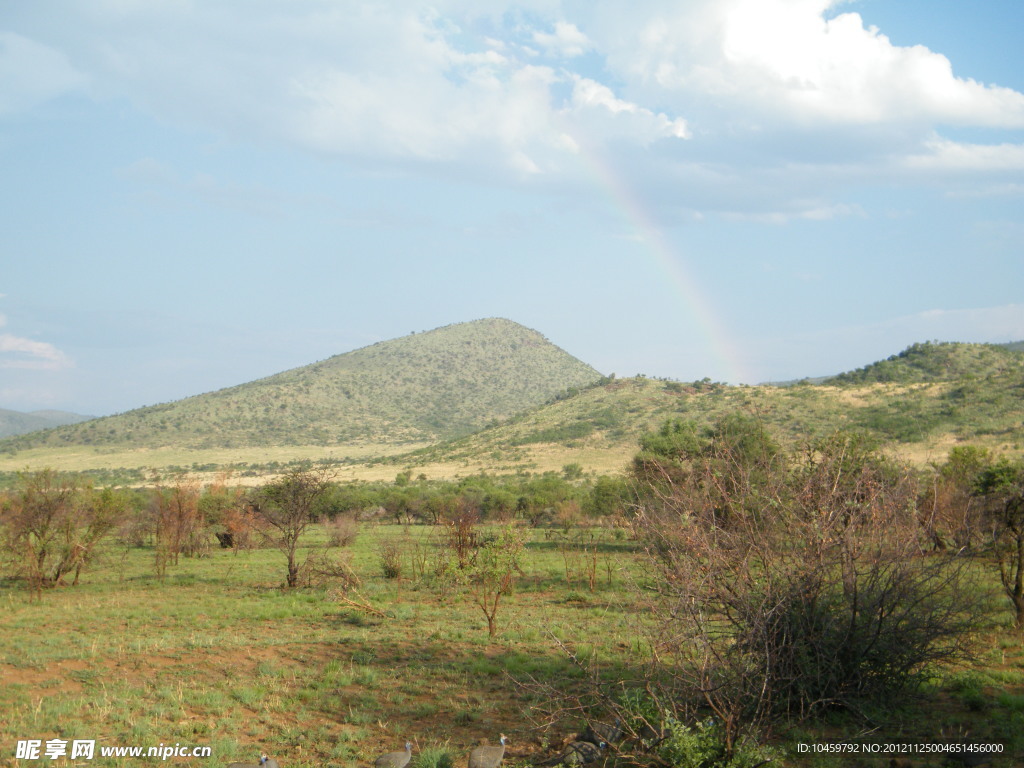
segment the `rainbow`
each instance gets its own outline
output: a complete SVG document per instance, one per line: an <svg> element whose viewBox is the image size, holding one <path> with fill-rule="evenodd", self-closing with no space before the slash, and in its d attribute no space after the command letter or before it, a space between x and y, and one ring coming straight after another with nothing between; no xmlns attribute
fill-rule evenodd
<svg viewBox="0 0 1024 768"><path fill-rule="evenodd" d="M698 333L725 374L728 383L751 383L752 379L728 330L707 299L706 295L682 258L666 238L661 229L648 213L627 182L595 151L576 138L580 150L577 154L589 175L595 178L598 187L610 196L614 208L622 214L652 256L658 271L664 273L669 283L682 300L682 308L697 328Z"/></svg>

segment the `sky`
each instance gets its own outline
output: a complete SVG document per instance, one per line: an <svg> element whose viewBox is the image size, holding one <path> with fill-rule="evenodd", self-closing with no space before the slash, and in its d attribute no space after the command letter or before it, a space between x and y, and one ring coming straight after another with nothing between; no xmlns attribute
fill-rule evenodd
<svg viewBox="0 0 1024 768"><path fill-rule="evenodd" d="M752 384L836 373L869 364L921 341L1005 342L1024 339L1024 4L1014 0L524 0L5 0L0 18L0 408L106 415L232 386L381 341L481 317L504 317L528 326L603 373Z"/></svg>

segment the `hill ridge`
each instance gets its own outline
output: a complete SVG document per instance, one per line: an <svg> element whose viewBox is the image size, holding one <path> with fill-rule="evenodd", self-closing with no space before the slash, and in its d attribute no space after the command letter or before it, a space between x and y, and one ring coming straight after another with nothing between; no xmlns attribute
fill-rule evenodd
<svg viewBox="0 0 1024 768"><path fill-rule="evenodd" d="M382 341L249 382L161 404L152 405L74 425L5 441L3 448L15 450L38 446L115 445L204 447L253 445L340 444L364 442L421 443L470 434L487 424L543 402L559 392L600 378L600 373L547 340L542 334L505 318L485 318Z"/></svg>
<svg viewBox="0 0 1024 768"><path fill-rule="evenodd" d="M884 360L878 361L857 369L826 378L823 383L829 384L902 383L950 381L967 378L975 378L1013 371L1024 371L1024 356L1014 344L996 344L928 341L913 344Z"/></svg>
<svg viewBox="0 0 1024 768"><path fill-rule="evenodd" d="M0 439L47 429L67 424L71 424L89 420L94 417L60 410L44 409L27 412L0 408Z"/></svg>

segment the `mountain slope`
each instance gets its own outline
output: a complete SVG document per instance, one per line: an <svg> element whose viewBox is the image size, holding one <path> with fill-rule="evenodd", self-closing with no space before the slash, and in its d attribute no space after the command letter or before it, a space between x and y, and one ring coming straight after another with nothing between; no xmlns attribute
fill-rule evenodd
<svg viewBox="0 0 1024 768"><path fill-rule="evenodd" d="M364 442L424 442L461 436L544 402L568 388L589 384L601 374L554 345L538 333L508 320L492 318L449 326L380 343L239 386L4 442L4 449L72 445L154 447L169 445L194 448L289 445L331 445Z"/></svg>
<svg viewBox="0 0 1024 768"><path fill-rule="evenodd" d="M92 417L56 410L44 410L29 412L22 412L4 409L0 409L0 438L24 434L68 424L72 424L88 420Z"/></svg>
<svg viewBox="0 0 1024 768"><path fill-rule="evenodd" d="M472 463L488 471L556 468L578 460L607 471L625 467L642 433L656 428L668 418L682 418L706 427L737 409L757 417L784 443L794 447L842 428L867 433L883 444L919 463L945 454L952 445L968 442L1019 455L1024 444L1024 353L977 344L923 344L863 369L834 377L824 384L800 383L787 386L729 386L706 382L683 383L642 378L616 380L585 389L576 396L526 411L501 425L461 439L421 449L390 460L408 466ZM500 457L490 467L481 457Z"/></svg>
<svg viewBox="0 0 1024 768"><path fill-rule="evenodd" d="M825 383L844 384L860 384L886 382L912 383L976 379L1013 371L1024 372L1024 355L1013 345L926 342L915 344L883 361L876 362L862 368L827 379Z"/></svg>

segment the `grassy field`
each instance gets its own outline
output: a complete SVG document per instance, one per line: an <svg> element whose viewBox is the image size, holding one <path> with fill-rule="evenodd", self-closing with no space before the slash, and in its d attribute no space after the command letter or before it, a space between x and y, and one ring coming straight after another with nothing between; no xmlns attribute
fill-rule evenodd
<svg viewBox="0 0 1024 768"><path fill-rule="evenodd" d="M352 546L332 550L358 579L357 591L344 591L335 579L291 591L283 590L285 560L277 550L211 550L208 557L184 558L160 581L154 574L152 549L111 545L100 566L87 573L77 587L52 590L33 603L20 584L0 582L0 670L5 700L0 725L0 764L11 764L18 739L95 739L98 746L198 745L212 747L212 759L190 761L194 765L222 765L231 760L252 760L264 749L286 767L368 765L381 752L399 750L408 738L422 768L444 766L444 754L461 767L471 746L508 734L507 764L524 764L543 755L581 724L566 721L546 731L530 718L542 701L516 681L533 677L569 688L585 684L585 674L568 660L556 639L596 662L609 678L621 678L647 656L635 590L644 557L622 531L595 528L573 533L595 546L596 560L584 558L560 529L527 529L522 575L498 615L499 634L489 638L483 614L458 587L431 576L440 541L436 527L364 524ZM975 662L962 668L938 670L923 700L910 702L874 731L838 718L813 729L778 735L780 749L795 753L796 742L859 736L876 740L939 741L940 730L967 729L975 741L997 741L1012 749L1024 749L1024 650L1020 636L1009 631L1009 611L1000 611L994 626L977 635ZM793 758L784 763L805 766L888 766L888 759ZM380 554L389 547L398 553L402 579L385 578ZM149 765L157 758L96 758L99 765ZM326 534L318 530L308 540L309 552L325 552ZM944 765L938 758L914 758L913 766ZM1013 765L1008 756L994 765Z"/></svg>
<svg viewBox="0 0 1024 768"><path fill-rule="evenodd" d="M77 447L73 448L33 448L13 455L0 455L0 472L34 471L58 466L62 472L102 472L111 475L110 484L132 484L132 474L140 485L154 472L164 475L173 475L183 472L193 476L201 482L207 482L225 473L230 473L235 484L253 484L276 474L280 466L295 463L326 461L339 463L339 479L393 479L396 471L393 464L387 462L388 456L406 452L419 445L396 445L373 443L361 443L343 446L292 446L198 449L171 447L159 449Z"/></svg>

